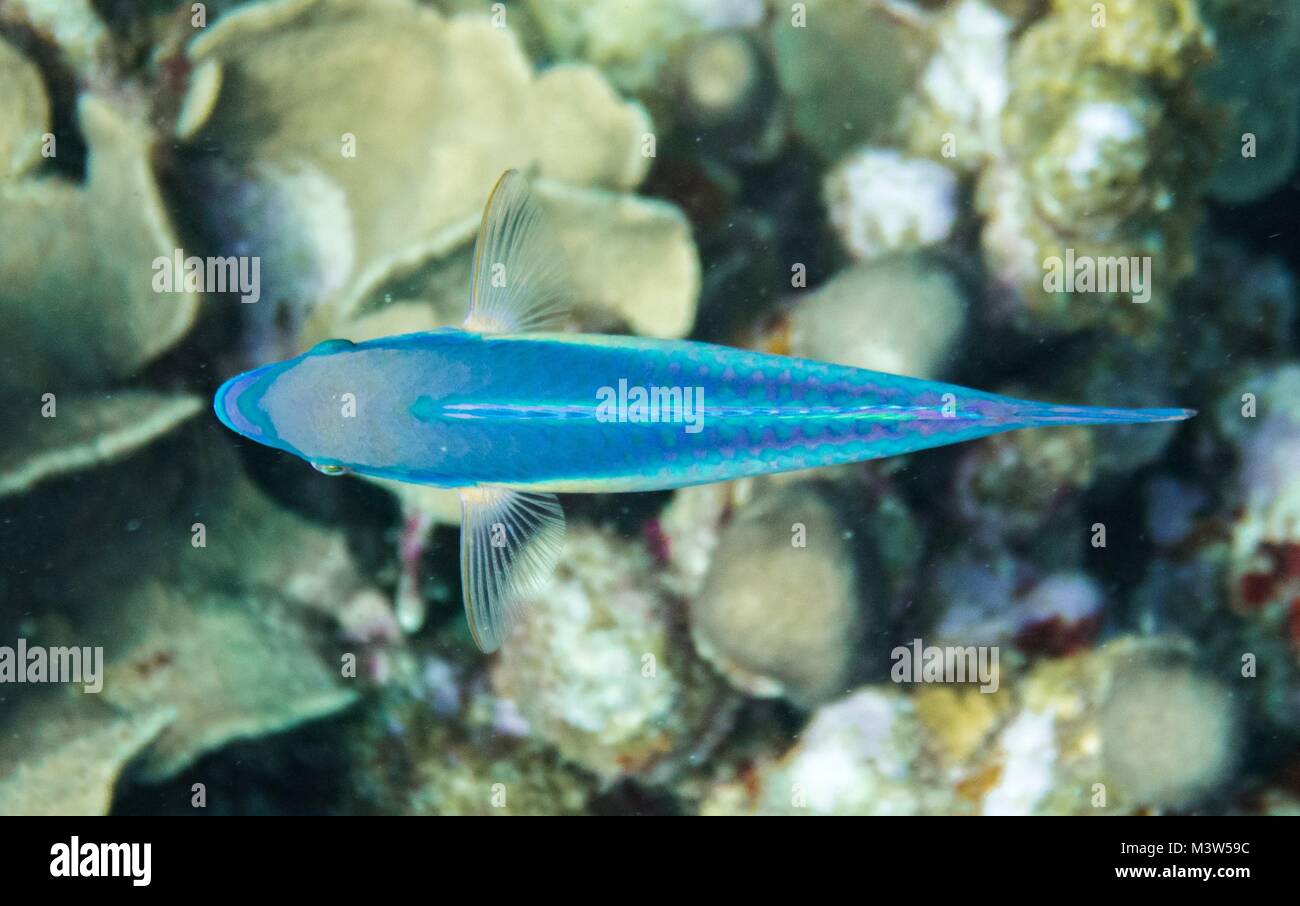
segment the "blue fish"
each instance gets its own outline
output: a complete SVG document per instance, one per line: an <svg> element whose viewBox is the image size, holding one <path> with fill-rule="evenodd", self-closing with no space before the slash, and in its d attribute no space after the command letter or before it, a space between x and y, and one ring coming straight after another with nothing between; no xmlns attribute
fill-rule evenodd
<svg viewBox="0 0 1300 906"><path fill-rule="evenodd" d="M355 473L458 490L462 511L461 558L463 599L474 640L484 652L498 649L519 613L520 601L543 586L562 551L565 518L555 494L651 491L891 456L1022 428L1076 424L1123 424L1187 419L1194 412L1183 409L1123 409L1065 406L1020 400L948 384L696 342L546 332L565 312L566 288L528 182L510 170L497 183L486 206L475 247L469 311L463 326L362 342L327 340L295 358L257 368L226 381L215 394L214 409L225 426L252 440L297 455L327 474Z"/></svg>

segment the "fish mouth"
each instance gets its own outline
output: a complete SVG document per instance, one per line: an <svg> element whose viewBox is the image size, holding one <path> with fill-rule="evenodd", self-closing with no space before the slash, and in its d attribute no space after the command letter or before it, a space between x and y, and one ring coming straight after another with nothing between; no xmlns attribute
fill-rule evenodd
<svg viewBox="0 0 1300 906"><path fill-rule="evenodd" d="M256 405L259 394L248 395L248 390L268 376L266 367L240 374L225 381L214 394L213 409L220 421L229 429L241 435L265 443L266 432L255 418L259 410Z"/></svg>

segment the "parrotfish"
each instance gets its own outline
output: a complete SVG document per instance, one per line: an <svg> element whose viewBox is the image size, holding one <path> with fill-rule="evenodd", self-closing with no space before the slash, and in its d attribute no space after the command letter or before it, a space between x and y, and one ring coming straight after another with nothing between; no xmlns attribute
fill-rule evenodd
<svg viewBox="0 0 1300 906"><path fill-rule="evenodd" d="M489 195L476 241L467 317L461 326L367 341L328 340L293 358L260 367L227 380L215 394L214 409L225 426L252 440L299 456L326 474L354 473L457 490L461 504L462 597L472 635L484 652L497 650L520 614L522 600L541 589L561 554L565 522L556 494L650 491L887 457L1023 428L1172 421L1189 418L1192 410L1095 408L1026 401L949 384L698 342L555 332L556 322L565 316L566 283L538 205L524 176L508 170Z"/></svg>

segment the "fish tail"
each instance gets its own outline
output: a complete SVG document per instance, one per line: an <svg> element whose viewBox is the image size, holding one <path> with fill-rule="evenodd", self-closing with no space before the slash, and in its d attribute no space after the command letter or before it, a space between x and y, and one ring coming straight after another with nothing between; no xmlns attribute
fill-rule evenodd
<svg viewBox="0 0 1300 906"><path fill-rule="evenodd" d="M1017 401L1011 405L1007 420L1019 423L1027 427L1053 425L1135 424L1186 420L1196 415L1196 410L1181 408L1140 408L1136 409L1059 405L1025 401Z"/></svg>

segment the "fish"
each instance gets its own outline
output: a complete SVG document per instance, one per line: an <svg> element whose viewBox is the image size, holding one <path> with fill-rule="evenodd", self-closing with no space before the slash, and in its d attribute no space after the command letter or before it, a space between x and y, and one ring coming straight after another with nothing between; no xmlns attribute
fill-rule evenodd
<svg viewBox="0 0 1300 906"><path fill-rule="evenodd" d="M218 388L212 404L221 423L244 437L302 458L326 475L353 473L456 490L461 506L460 562L464 608L474 641L484 653L498 650L523 612L523 600L542 591L562 553L565 521L558 494L660 491L751 476L857 462L957 443L1011 430L1066 425L1115 425L1183 420L1195 414L1189 409L1120 409L1033 402L924 379L693 341L562 332L558 328L568 312L570 288L529 180L512 169L501 176L487 200L475 243L467 317L460 326L364 341L329 339L296 356L231 377Z"/></svg>

